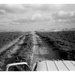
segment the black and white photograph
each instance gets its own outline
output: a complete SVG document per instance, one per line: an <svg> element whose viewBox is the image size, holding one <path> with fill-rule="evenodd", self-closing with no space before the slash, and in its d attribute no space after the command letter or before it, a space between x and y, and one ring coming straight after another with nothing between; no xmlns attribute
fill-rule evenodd
<svg viewBox="0 0 75 75"><path fill-rule="evenodd" d="M75 4L0 4L0 71L75 71Z"/></svg>

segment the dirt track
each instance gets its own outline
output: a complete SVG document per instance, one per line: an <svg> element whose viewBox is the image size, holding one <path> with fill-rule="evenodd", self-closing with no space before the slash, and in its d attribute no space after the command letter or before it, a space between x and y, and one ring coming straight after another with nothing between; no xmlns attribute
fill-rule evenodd
<svg viewBox="0 0 75 75"><path fill-rule="evenodd" d="M33 51L31 65L32 65L36 62L43 60L56 60L60 59L60 56L56 53L58 52L53 51L51 47L47 45L47 42L46 44L44 40L43 40L37 35L33 32L32 34L33 36Z"/></svg>
<svg viewBox="0 0 75 75"><path fill-rule="evenodd" d="M32 32L26 36L23 35L16 43L7 49L6 50L6 51L1 53L0 56L0 68L1 70L5 70L7 64L15 62L19 62L24 61L22 62L27 62L28 64L31 68L31 70L34 64L35 63L42 60L55 60L60 59L60 57L57 52L53 51L51 47L47 45L47 43L42 39L34 32Z"/></svg>
<svg viewBox="0 0 75 75"><path fill-rule="evenodd" d="M32 52L31 51L31 41L30 37L32 36L29 35L24 35L20 38L18 38L20 39L11 46L7 48L7 49L0 53L0 70L4 70L3 71L6 69L6 65L11 63L18 62L22 62L20 61L27 62L29 65L30 61L30 57Z"/></svg>

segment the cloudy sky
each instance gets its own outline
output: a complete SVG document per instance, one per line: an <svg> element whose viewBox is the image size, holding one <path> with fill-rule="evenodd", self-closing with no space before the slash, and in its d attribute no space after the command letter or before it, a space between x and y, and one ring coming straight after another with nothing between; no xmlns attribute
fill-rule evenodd
<svg viewBox="0 0 75 75"><path fill-rule="evenodd" d="M39 29L50 29L59 28L57 29L66 28L73 28L75 27L74 23L75 25L75 4L0 4L0 30L24 30L22 31L27 30L31 30L36 29L34 30Z"/></svg>

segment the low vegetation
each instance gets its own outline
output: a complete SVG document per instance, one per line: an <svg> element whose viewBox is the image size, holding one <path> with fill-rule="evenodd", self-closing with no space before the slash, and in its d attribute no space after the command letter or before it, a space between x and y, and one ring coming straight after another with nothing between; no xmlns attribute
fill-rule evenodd
<svg viewBox="0 0 75 75"><path fill-rule="evenodd" d="M60 56L61 56L61 59L68 60L75 60L75 31L61 31L59 32L37 32L37 33L42 39L43 40L49 45L51 46L53 50L58 51Z"/></svg>
<svg viewBox="0 0 75 75"><path fill-rule="evenodd" d="M0 32L0 48L1 48L5 45L17 38L23 33L20 32Z"/></svg>

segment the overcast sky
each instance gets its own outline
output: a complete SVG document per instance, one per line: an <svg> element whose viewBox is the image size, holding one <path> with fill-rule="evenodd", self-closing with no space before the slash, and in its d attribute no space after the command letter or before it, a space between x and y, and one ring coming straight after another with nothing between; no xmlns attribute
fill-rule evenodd
<svg viewBox="0 0 75 75"><path fill-rule="evenodd" d="M75 11L75 5L73 4L0 4L0 10L4 12L11 13L23 13L31 11L50 11L48 12L57 11L61 11L59 10L68 11Z"/></svg>
<svg viewBox="0 0 75 75"><path fill-rule="evenodd" d="M31 28L32 29L36 29L36 28L40 29L38 27L40 26L42 30L43 26L45 29L50 28L62 28L60 27L65 28L71 28L75 27L74 22L75 24L75 4L0 4L0 29L4 29L2 30L8 29L6 30L10 29L9 30L13 29L22 30L27 30ZM37 23L36 21L37 19ZM43 23L44 22L46 23Z"/></svg>

